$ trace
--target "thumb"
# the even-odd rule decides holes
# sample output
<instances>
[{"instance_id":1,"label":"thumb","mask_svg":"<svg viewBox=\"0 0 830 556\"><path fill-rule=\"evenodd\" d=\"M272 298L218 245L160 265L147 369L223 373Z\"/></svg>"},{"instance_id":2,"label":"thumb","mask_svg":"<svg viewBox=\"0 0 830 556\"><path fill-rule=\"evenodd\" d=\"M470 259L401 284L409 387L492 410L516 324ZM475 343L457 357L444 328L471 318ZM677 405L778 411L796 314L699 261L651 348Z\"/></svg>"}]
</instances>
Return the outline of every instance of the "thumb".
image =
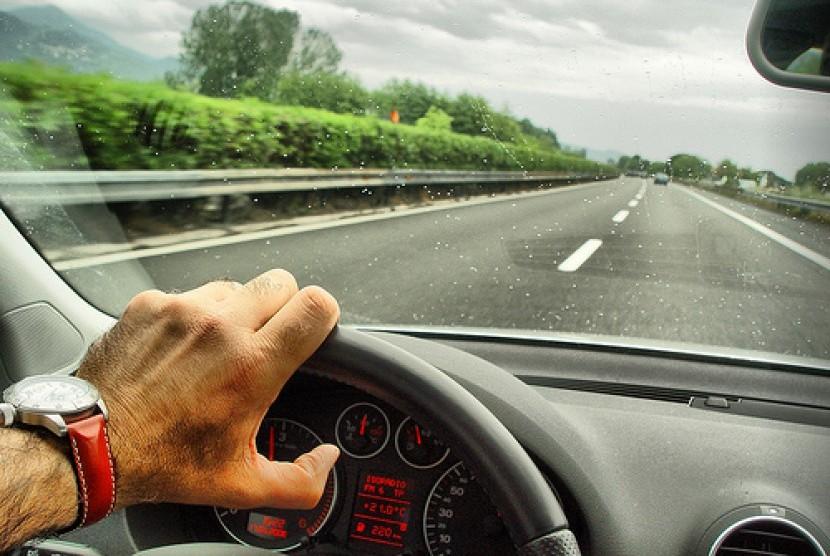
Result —
<instances>
[{"instance_id":1,"label":"thumb","mask_svg":"<svg viewBox=\"0 0 830 556\"><path fill-rule=\"evenodd\" d=\"M292 462L273 462L261 455L260 493L264 496L262 506L284 509L309 509L315 507L323 494L330 473L341 451L335 446L330 444L322 444L303 454Z\"/></svg>"}]
</instances>

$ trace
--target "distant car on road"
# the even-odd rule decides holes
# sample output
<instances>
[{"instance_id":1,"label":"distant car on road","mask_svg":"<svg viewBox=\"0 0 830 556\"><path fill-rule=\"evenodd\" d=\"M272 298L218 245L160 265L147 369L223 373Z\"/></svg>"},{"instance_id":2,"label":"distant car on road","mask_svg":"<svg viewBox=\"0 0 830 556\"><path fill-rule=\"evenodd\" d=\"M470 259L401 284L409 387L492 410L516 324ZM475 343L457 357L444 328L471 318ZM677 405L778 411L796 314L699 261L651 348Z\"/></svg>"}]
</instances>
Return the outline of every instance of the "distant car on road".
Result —
<instances>
[{"instance_id":1,"label":"distant car on road","mask_svg":"<svg viewBox=\"0 0 830 556\"><path fill-rule=\"evenodd\" d=\"M654 184L657 185L661 185L668 186L669 180L669 178L667 174L663 173L656 173L654 176Z\"/></svg>"}]
</instances>

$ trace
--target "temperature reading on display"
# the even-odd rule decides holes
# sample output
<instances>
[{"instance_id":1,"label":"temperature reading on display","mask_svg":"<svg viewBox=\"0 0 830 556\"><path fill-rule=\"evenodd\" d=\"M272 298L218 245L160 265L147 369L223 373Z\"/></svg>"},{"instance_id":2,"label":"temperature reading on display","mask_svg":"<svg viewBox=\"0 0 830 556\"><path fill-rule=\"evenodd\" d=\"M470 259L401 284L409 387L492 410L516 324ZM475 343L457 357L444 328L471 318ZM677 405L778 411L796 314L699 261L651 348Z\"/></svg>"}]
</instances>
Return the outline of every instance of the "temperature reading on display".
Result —
<instances>
[{"instance_id":1,"label":"temperature reading on display","mask_svg":"<svg viewBox=\"0 0 830 556\"><path fill-rule=\"evenodd\" d=\"M373 472L363 472L360 477L350 532L351 544L361 545L379 553L397 554L404 545L409 526L411 503L409 499L409 480Z\"/></svg>"}]
</instances>

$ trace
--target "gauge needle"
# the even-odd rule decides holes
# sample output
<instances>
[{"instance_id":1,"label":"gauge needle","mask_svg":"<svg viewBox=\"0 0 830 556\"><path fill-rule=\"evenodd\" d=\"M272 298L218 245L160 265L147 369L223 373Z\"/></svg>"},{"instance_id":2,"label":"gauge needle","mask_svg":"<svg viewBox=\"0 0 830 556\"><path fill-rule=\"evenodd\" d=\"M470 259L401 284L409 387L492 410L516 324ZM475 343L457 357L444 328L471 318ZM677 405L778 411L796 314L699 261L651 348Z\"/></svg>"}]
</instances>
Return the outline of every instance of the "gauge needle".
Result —
<instances>
[{"instance_id":1,"label":"gauge needle","mask_svg":"<svg viewBox=\"0 0 830 556\"><path fill-rule=\"evenodd\" d=\"M269 428L269 437L268 460L273 461L275 457L275 428L272 424Z\"/></svg>"},{"instance_id":2,"label":"gauge needle","mask_svg":"<svg viewBox=\"0 0 830 556\"><path fill-rule=\"evenodd\" d=\"M360 424L360 428L359 433L361 437L365 434L365 430L367 425L368 415L364 414L361 420Z\"/></svg>"},{"instance_id":3,"label":"gauge needle","mask_svg":"<svg viewBox=\"0 0 830 556\"><path fill-rule=\"evenodd\" d=\"M421 436L420 427L417 425L415 425L416 441L418 445L422 445L422 440Z\"/></svg>"}]
</instances>

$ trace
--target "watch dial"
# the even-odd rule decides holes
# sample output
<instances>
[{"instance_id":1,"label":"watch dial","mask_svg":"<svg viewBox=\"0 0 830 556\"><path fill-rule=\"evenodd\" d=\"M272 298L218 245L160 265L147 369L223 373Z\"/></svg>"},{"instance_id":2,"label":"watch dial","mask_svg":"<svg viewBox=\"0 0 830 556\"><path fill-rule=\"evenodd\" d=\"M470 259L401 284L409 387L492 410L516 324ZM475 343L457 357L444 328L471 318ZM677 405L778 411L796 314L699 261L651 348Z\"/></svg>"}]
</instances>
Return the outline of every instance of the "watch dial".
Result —
<instances>
[{"instance_id":1,"label":"watch dial","mask_svg":"<svg viewBox=\"0 0 830 556\"><path fill-rule=\"evenodd\" d=\"M62 414L79 412L93 407L99 399L99 395L96 389L88 382L74 377L62 376L44 376L28 378L12 386L4 395L5 400L19 408L45 413L57 413Z\"/></svg>"}]
</instances>

